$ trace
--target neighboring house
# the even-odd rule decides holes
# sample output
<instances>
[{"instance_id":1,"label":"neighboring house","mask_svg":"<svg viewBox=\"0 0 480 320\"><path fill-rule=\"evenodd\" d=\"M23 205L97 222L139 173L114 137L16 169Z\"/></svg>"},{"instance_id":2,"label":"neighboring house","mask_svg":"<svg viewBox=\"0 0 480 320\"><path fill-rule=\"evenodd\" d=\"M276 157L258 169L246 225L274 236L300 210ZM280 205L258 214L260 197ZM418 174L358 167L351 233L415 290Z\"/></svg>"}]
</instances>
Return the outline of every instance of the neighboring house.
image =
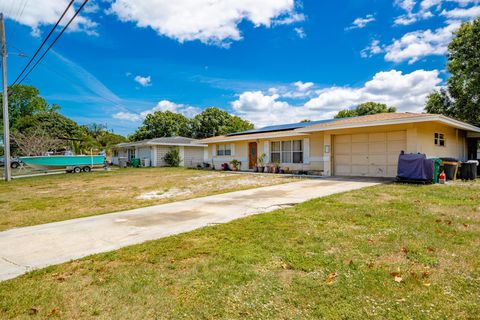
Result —
<instances>
[{"instance_id":1,"label":"neighboring house","mask_svg":"<svg viewBox=\"0 0 480 320\"><path fill-rule=\"evenodd\" d=\"M339 119L274 126L221 136L213 137L201 140L201 143L208 144L208 155L205 161L213 164L218 170L222 163L227 163L234 159L241 161L241 170L251 170L255 165L259 154L265 153L265 163L277 162L293 171L309 171L322 175L389 177L396 176L399 153L403 150L408 153L424 153L429 157L451 157L462 160L477 158L477 148L480 137L480 128L442 115L407 113L384 113L379 114Z\"/></svg>"},{"instance_id":2,"label":"neighboring house","mask_svg":"<svg viewBox=\"0 0 480 320\"><path fill-rule=\"evenodd\" d=\"M119 158L126 158L129 162L134 158L138 158L142 160L143 163L149 163L149 166L159 167L167 165L163 159L166 153L168 153L172 147L178 147L181 159L182 159L181 166L192 167L203 164L206 154L207 145L200 143L199 140L182 137L165 137L133 142L129 142L117 144L113 149L113 154L110 161L117 166L119 163Z\"/></svg>"}]
</instances>

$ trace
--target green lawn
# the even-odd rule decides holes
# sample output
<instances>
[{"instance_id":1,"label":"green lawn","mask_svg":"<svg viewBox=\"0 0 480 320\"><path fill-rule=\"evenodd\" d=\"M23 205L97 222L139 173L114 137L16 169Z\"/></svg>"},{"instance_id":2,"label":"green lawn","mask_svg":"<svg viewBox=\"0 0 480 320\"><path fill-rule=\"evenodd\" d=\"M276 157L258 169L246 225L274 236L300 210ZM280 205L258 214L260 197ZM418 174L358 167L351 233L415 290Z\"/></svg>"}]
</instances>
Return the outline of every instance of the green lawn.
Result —
<instances>
[{"instance_id":1,"label":"green lawn","mask_svg":"<svg viewBox=\"0 0 480 320\"><path fill-rule=\"evenodd\" d=\"M297 206L198 230L40 270L0 284L0 318L41 318L54 315L61 318L138 319L171 318L176 319L220 318L285 319L474 319L480 316L480 183L459 183L453 186L425 186L383 185L315 200Z\"/></svg>"},{"instance_id":2,"label":"green lawn","mask_svg":"<svg viewBox=\"0 0 480 320\"><path fill-rule=\"evenodd\" d=\"M8 183L0 180L0 231L15 227L19 227L64 220L119 211L227 192L289 182L295 179L279 175L244 175L225 172L196 170L181 168L131 168L127 169L114 169L108 172L102 171L77 174L64 174L15 179Z\"/></svg>"}]
</instances>

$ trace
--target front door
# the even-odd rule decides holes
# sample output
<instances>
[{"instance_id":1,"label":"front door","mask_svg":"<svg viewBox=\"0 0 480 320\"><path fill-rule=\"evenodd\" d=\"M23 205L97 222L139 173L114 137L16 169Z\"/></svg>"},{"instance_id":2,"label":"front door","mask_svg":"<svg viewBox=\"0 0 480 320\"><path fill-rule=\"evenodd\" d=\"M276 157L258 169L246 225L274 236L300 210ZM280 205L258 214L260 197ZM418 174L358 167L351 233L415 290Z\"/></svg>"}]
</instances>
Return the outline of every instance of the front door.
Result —
<instances>
[{"instance_id":1,"label":"front door","mask_svg":"<svg viewBox=\"0 0 480 320\"><path fill-rule=\"evenodd\" d=\"M257 143L255 142L250 142L249 145L249 169L253 169L256 166L257 162Z\"/></svg>"}]
</instances>

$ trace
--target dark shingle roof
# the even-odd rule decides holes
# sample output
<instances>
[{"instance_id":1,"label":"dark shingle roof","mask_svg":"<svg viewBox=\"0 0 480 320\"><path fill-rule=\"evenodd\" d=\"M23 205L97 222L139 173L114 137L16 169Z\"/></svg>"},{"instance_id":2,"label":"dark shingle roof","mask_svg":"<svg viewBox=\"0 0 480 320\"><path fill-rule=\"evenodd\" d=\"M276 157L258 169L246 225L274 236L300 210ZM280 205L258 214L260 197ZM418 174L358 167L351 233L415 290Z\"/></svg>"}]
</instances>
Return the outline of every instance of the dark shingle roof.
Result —
<instances>
[{"instance_id":1,"label":"dark shingle roof","mask_svg":"<svg viewBox=\"0 0 480 320\"><path fill-rule=\"evenodd\" d=\"M203 146L199 139L194 139L190 138L177 136L178 137L164 137L144 140L133 142L128 142L117 144L116 147L130 147L144 145L177 145L186 146L190 145L195 146Z\"/></svg>"}]
</instances>

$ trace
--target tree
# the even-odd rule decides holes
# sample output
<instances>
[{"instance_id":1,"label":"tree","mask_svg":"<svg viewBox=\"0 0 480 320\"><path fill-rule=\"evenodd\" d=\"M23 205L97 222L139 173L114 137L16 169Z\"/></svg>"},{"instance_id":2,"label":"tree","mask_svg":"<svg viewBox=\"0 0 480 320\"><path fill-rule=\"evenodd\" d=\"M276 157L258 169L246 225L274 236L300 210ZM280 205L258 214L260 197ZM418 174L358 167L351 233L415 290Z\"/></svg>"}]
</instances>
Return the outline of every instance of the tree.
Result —
<instances>
[{"instance_id":1,"label":"tree","mask_svg":"<svg viewBox=\"0 0 480 320\"><path fill-rule=\"evenodd\" d=\"M453 117L470 123L480 127L480 21L480 17L475 20L470 22L464 22L456 33L454 38L450 43L448 47L448 56L447 69L451 76L447 81L447 90L434 92L428 97L425 110L430 113L438 113Z\"/></svg>"},{"instance_id":2,"label":"tree","mask_svg":"<svg viewBox=\"0 0 480 320\"><path fill-rule=\"evenodd\" d=\"M221 135L253 129L254 127L252 123L237 116L232 116L227 112L215 107L206 108L202 113L195 116L191 121L191 130L192 136L198 139Z\"/></svg>"},{"instance_id":3,"label":"tree","mask_svg":"<svg viewBox=\"0 0 480 320\"><path fill-rule=\"evenodd\" d=\"M360 116L376 114L381 113L389 113L396 112L396 108L387 106L386 104L374 102L367 102L359 105L354 109L347 109L339 111L335 117L336 118L342 118L356 116Z\"/></svg>"},{"instance_id":4,"label":"tree","mask_svg":"<svg viewBox=\"0 0 480 320\"><path fill-rule=\"evenodd\" d=\"M130 140L137 141L146 139L150 139L162 137L181 136L190 137L189 120L184 116L180 114L169 111L158 111L147 115L142 124L129 138Z\"/></svg>"},{"instance_id":5,"label":"tree","mask_svg":"<svg viewBox=\"0 0 480 320\"><path fill-rule=\"evenodd\" d=\"M15 131L12 135L12 139L16 145L21 154L27 156L39 156L44 154L49 151L63 147L64 143L62 140L52 137L49 132L41 128L37 127L36 128L32 128L26 132Z\"/></svg>"},{"instance_id":6,"label":"tree","mask_svg":"<svg viewBox=\"0 0 480 320\"><path fill-rule=\"evenodd\" d=\"M11 128L14 129L20 124L24 126L28 125L28 121L32 119L32 117L38 113L51 111L59 109L57 105L49 106L45 99L39 96L39 90L32 86L17 84L12 86L8 90L9 94L9 119ZM2 127L3 125L3 114L1 114L0 119L2 119ZM0 99L2 98L2 94L0 94Z\"/></svg>"}]
</instances>

